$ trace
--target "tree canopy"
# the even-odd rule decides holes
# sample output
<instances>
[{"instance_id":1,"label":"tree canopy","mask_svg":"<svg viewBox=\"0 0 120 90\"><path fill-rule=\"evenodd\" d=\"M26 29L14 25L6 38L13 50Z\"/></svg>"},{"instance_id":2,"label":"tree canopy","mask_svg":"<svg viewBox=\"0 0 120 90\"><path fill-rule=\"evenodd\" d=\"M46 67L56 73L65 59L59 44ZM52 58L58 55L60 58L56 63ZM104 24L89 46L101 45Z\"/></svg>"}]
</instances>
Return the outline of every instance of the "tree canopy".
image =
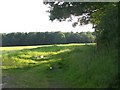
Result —
<instances>
[{"instance_id":1,"label":"tree canopy","mask_svg":"<svg viewBox=\"0 0 120 90\"><path fill-rule=\"evenodd\" d=\"M111 41L116 41L118 36L117 37L118 25L118 3L116 2L44 2L44 4L49 4L49 10L47 12L51 13L49 17L51 21L56 20L56 19L61 22L66 20L71 21L73 20L72 16L77 16L78 18L77 22L72 23L74 28L76 25L84 25L90 23L94 24L93 25L93 29L94 27L97 34L97 44L103 43L102 44L106 45L110 44L110 40ZM113 42L115 43L117 42Z\"/></svg>"}]
</instances>

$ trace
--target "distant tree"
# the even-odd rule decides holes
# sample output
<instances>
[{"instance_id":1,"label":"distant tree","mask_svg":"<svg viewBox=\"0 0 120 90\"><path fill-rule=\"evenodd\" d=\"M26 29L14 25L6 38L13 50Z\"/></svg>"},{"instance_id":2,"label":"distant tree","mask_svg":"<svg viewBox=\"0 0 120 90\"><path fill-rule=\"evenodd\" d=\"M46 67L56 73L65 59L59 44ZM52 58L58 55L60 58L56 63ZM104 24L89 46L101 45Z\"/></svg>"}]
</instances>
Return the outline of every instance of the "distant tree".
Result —
<instances>
[{"instance_id":1,"label":"distant tree","mask_svg":"<svg viewBox=\"0 0 120 90\"><path fill-rule=\"evenodd\" d=\"M61 44L66 42L66 39L64 33L60 32L55 32L54 35L55 35L54 38L54 43L58 44L62 43Z\"/></svg>"},{"instance_id":2,"label":"distant tree","mask_svg":"<svg viewBox=\"0 0 120 90\"><path fill-rule=\"evenodd\" d=\"M90 42L94 42L93 36L94 37L95 37L90 31L89 34L84 33L86 32L79 33L67 32L69 33L57 32L36 32L22 33L16 32L18 33L14 33L2 34L2 45L5 46L26 45L36 45L51 44L57 44L72 43L80 43L84 42L88 43Z\"/></svg>"}]
</instances>

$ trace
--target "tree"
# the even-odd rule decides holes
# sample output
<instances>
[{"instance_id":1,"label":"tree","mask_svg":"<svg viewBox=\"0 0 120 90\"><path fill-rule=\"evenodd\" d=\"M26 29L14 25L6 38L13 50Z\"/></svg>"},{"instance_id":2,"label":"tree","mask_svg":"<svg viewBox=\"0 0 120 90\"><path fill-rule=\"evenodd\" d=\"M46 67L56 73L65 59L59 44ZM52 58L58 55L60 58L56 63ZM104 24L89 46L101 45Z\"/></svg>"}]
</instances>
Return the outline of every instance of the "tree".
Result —
<instances>
[{"instance_id":1,"label":"tree","mask_svg":"<svg viewBox=\"0 0 120 90\"><path fill-rule=\"evenodd\" d=\"M66 41L66 39L64 33L60 32L55 32L54 35L55 35L54 38L54 43L59 44L65 43Z\"/></svg>"},{"instance_id":2,"label":"tree","mask_svg":"<svg viewBox=\"0 0 120 90\"><path fill-rule=\"evenodd\" d=\"M73 23L73 27L75 27L77 25L82 25L86 24L91 23L93 24L93 28L95 28L95 30L97 37L97 44L98 46L101 42L101 44L106 45L110 44L109 40L113 41L116 40L117 36L115 33L116 33L117 28L118 24L118 20L117 15L118 15L118 11L117 6L118 8L118 3L110 2L93 2L95 3L91 2L44 2L44 4L49 4L50 6L49 10L47 11L50 13L50 17L49 15L51 21L55 20L56 19L60 21L60 22L66 20L68 17L69 21L72 21L72 15L74 16L78 16L78 21ZM111 38L111 35L115 36ZM113 33L115 34L112 34Z\"/></svg>"},{"instance_id":3,"label":"tree","mask_svg":"<svg viewBox=\"0 0 120 90\"><path fill-rule=\"evenodd\" d=\"M92 38L87 38L87 37L91 36L89 37L94 37L94 35L91 35L93 34L89 32L89 34L82 35L79 33L67 32L69 33L57 32L31 32L29 33L14 33L2 34L2 46L10 46L17 45L15 46L22 45L36 45L51 44L57 44L72 43L80 43L84 42L88 43L88 42L92 41ZM82 40L82 38L86 38L88 39L86 40Z\"/></svg>"}]
</instances>

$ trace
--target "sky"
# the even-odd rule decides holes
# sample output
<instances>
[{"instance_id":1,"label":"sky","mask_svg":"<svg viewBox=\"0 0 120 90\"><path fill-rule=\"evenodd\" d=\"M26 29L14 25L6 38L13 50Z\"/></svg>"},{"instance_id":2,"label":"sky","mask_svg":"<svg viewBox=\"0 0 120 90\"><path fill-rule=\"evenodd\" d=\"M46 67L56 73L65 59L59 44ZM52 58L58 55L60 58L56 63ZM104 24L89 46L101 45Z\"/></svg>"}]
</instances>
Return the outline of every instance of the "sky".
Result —
<instances>
[{"instance_id":1,"label":"sky","mask_svg":"<svg viewBox=\"0 0 120 90\"><path fill-rule=\"evenodd\" d=\"M50 31L48 32L54 31L71 32L71 31L75 32L90 31L94 31L94 29L92 29L92 25L91 24L83 26L78 26L74 28L72 27L72 23L74 22L66 22L68 21L63 22L55 21L51 22L49 19L49 13L45 12L48 10L48 6L43 4L43 0L0 0L0 33L4 33L19 32L43 32Z\"/></svg>"}]
</instances>

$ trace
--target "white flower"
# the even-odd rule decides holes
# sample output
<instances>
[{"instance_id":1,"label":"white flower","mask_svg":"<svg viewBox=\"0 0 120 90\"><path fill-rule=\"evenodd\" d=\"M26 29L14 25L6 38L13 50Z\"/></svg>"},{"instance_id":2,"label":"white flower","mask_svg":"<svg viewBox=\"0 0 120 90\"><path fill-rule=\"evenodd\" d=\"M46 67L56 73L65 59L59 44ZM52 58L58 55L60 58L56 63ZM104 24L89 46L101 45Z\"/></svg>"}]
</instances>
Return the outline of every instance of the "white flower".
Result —
<instances>
[{"instance_id":1,"label":"white flower","mask_svg":"<svg viewBox=\"0 0 120 90\"><path fill-rule=\"evenodd\" d=\"M50 67L49 66L50 70L51 70L54 68Z\"/></svg>"}]
</instances>

